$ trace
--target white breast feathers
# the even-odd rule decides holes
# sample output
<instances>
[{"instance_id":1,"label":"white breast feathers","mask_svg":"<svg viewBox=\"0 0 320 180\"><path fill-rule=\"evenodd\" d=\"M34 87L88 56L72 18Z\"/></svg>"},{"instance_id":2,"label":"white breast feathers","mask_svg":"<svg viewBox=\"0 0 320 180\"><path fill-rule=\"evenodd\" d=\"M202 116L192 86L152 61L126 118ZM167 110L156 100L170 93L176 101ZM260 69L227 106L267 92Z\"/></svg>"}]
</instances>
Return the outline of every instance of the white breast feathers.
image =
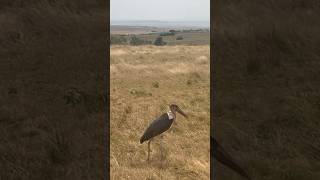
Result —
<instances>
[{"instance_id":1,"label":"white breast feathers","mask_svg":"<svg viewBox=\"0 0 320 180\"><path fill-rule=\"evenodd\" d=\"M170 120L175 118L174 114L170 111L167 112L167 113Z\"/></svg>"}]
</instances>

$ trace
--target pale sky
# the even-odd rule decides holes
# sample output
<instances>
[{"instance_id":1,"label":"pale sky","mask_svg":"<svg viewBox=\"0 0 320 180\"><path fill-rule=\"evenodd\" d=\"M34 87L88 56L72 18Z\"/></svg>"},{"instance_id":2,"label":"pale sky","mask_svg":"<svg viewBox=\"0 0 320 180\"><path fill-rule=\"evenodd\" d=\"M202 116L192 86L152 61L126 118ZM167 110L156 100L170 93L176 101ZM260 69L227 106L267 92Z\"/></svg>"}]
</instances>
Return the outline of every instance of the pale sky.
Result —
<instances>
[{"instance_id":1,"label":"pale sky","mask_svg":"<svg viewBox=\"0 0 320 180\"><path fill-rule=\"evenodd\" d=\"M149 20L172 21L210 21L210 0L110 0L110 16L111 21L124 20Z\"/></svg>"}]
</instances>

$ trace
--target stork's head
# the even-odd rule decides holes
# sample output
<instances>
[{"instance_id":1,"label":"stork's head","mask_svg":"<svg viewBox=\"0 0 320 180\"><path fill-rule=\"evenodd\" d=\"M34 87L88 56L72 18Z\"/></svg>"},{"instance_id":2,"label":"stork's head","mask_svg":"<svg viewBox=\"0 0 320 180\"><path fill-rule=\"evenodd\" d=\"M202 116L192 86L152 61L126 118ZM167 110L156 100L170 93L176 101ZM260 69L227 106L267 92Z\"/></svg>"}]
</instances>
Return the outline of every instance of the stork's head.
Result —
<instances>
[{"instance_id":1,"label":"stork's head","mask_svg":"<svg viewBox=\"0 0 320 180\"><path fill-rule=\"evenodd\" d=\"M189 118L188 117L178 106L174 104L170 104L169 106L171 111L174 113L177 112L184 116L185 118Z\"/></svg>"}]
</instances>

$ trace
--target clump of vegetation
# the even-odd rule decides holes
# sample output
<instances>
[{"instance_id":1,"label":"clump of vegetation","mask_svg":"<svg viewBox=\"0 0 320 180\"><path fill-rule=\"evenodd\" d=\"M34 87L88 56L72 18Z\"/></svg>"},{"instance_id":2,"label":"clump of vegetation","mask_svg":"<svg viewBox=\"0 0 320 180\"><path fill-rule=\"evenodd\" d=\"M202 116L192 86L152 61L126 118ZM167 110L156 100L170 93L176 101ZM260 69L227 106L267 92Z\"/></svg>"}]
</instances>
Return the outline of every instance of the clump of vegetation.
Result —
<instances>
[{"instance_id":1,"label":"clump of vegetation","mask_svg":"<svg viewBox=\"0 0 320 180\"><path fill-rule=\"evenodd\" d=\"M200 82L198 81L202 79L201 78L200 74L196 72L193 72L189 74L189 79L187 81L187 85L191 85Z\"/></svg>"},{"instance_id":2,"label":"clump of vegetation","mask_svg":"<svg viewBox=\"0 0 320 180\"><path fill-rule=\"evenodd\" d=\"M157 82L153 82L152 86L155 88L159 88L159 83Z\"/></svg>"},{"instance_id":3,"label":"clump of vegetation","mask_svg":"<svg viewBox=\"0 0 320 180\"><path fill-rule=\"evenodd\" d=\"M176 37L176 40L183 40L184 39L182 35L180 35Z\"/></svg>"},{"instance_id":4,"label":"clump of vegetation","mask_svg":"<svg viewBox=\"0 0 320 180\"><path fill-rule=\"evenodd\" d=\"M118 123L118 127L121 128L123 124L124 125L125 124L128 117L132 111L132 106L128 105L124 108L124 111L122 113L122 117L121 117L119 122Z\"/></svg>"},{"instance_id":5,"label":"clump of vegetation","mask_svg":"<svg viewBox=\"0 0 320 180\"><path fill-rule=\"evenodd\" d=\"M154 45L158 46L162 46L167 44L168 43L164 42L162 37L157 37L155 41L154 40Z\"/></svg>"},{"instance_id":6,"label":"clump of vegetation","mask_svg":"<svg viewBox=\"0 0 320 180\"><path fill-rule=\"evenodd\" d=\"M71 88L71 89L67 91L63 97L64 101L65 99L66 104L70 104L73 108L74 107L81 102L82 98L82 95L79 90L75 88Z\"/></svg>"},{"instance_id":7,"label":"clump of vegetation","mask_svg":"<svg viewBox=\"0 0 320 180\"><path fill-rule=\"evenodd\" d=\"M169 34L170 33L173 35L175 35L176 31L174 30L169 30Z\"/></svg>"},{"instance_id":8,"label":"clump of vegetation","mask_svg":"<svg viewBox=\"0 0 320 180\"><path fill-rule=\"evenodd\" d=\"M144 44L144 40L135 36L132 36L130 40L130 45L135 45L133 46L142 45Z\"/></svg>"},{"instance_id":9,"label":"clump of vegetation","mask_svg":"<svg viewBox=\"0 0 320 180\"><path fill-rule=\"evenodd\" d=\"M111 35L110 39L110 43L111 45L115 44L120 45L127 44L127 39L123 36L119 36Z\"/></svg>"},{"instance_id":10,"label":"clump of vegetation","mask_svg":"<svg viewBox=\"0 0 320 180\"><path fill-rule=\"evenodd\" d=\"M130 45L137 46L139 45L152 44L152 41L145 40L134 35L134 36L131 37L130 41Z\"/></svg>"},{"instance_id":11,"label":"clump of vegetation","mask_svg":"<svg viewBox=\"0 0 320 180\"><path fill-rule=\"evenodd\" d=\"M138 90L132 89L131 91L130 89L130 94L134 95L138 97L151 96L152 96L152 93L149 93L144 90Z\"/></svg>"}]
</instances>

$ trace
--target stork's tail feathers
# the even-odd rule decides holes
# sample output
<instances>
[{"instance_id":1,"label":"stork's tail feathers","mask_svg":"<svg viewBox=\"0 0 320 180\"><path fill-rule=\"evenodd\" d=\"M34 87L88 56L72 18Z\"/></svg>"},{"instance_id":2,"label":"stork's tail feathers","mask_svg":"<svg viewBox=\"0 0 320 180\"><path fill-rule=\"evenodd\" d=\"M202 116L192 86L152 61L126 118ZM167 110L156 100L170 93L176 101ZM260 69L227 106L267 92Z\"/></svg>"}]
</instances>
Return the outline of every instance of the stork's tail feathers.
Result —
<instances>
[{"instance_id":1,"label":"stork's tail feathers","mask_svg":"<svg viewBox=\"0 0 320 180\"><path fill-rule=\"evenodd\" d=\"M230 168L242 176L250 180L251 180L251 179L245 171L238 165L232 160L223 155L223 153L218 151L217 154L216 159L222 163L223 164Z\"/></svg>"},{"instance_id":2,"label":"stork's tail feathers","mask_svg":"<svg viewBox=\"0 0 320 180\"><path fill-rule=\"evenodd\" d=\"M213 156L220 162L226 166L230 168L242 176L250 180L252 180L251 179L247 173L237 164L236 164L232 158L217 142L214 138L211 138L211 139L213 146Z\"/></svg>"},{"instance_id":3,"label":"stork's tail feathers","mask_svg":"<svg viewBox=\"0 0 320 180\"><path fill-rule=\"evenodd\" d=\"M142 144L146 139L147 138L143 135L140 139L140 144Z\"/></svg>"}]
</instances>

